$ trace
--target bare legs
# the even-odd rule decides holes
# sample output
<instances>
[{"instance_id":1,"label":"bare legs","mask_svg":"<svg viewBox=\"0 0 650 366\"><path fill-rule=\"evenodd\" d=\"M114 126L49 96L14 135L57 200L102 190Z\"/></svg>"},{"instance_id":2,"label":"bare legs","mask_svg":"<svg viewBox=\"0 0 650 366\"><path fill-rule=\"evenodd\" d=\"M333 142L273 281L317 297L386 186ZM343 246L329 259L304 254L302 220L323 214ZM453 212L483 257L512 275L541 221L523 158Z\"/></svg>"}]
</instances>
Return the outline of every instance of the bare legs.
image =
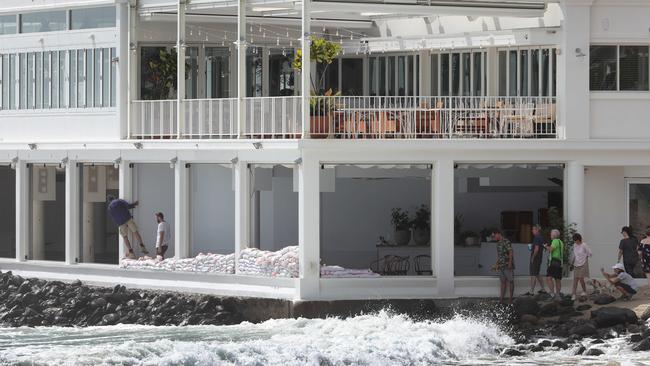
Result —
<instances>
[{"instance_id":1,"label":"bare legs","mask_svg":"<svg viewBox=\"0 0 650 366\"><path fill-rule=\"evenodd\" d=\"M583 291L583 293L586 293L586 285L584 277L577 277L579 278L574 278L573 285L572 294L574 297L577 296L577 289L579 283Z\"/></svg>"},{"instance_id":2,"label":"bare legs","mask_svg":"<svg viewBox=\"0 0 650 366\"><path fill-rule=\"evenodd\" d=\"M650 273L645 273L645 277L646 276L648 282L648 286L650 286Z\"/></svg>"},{"instance_id":3,"label":"bare legs","mask_svg":"<svg viewBox=\"0 0 650 366\"><path fill-rule=\"evenodd\" d=\"M560 297L561 287L561 279L555 279L551 277L547 277L547 282L549 289L549 293L554 294L559 298Z\"/></svg>"},{"instance_id":4,"label":"bare legs","mask_svg":"<svg viewBox=\"0 0 650 366\"><path fill-rule=\"evenodd\" d=\"M500 282L500 302L501 304L505 304L505 297L506 289L509 288L509 304L513 304L514 292L514 281L502 280Z\"/></svg>"},{"instance_id":5,"label":"bare legs","mask_svg":"<svg viewBox=\"0 0 650 366\"><path fill-rule=\"evenodd\" d=\"M538 282L542 291L545 291L545 288L544 283L542 279L542 276L538 275L539 276L531 276L530 279L530 283L531 293L535 293L536 282Z\"/></svg>"}]
</instances>

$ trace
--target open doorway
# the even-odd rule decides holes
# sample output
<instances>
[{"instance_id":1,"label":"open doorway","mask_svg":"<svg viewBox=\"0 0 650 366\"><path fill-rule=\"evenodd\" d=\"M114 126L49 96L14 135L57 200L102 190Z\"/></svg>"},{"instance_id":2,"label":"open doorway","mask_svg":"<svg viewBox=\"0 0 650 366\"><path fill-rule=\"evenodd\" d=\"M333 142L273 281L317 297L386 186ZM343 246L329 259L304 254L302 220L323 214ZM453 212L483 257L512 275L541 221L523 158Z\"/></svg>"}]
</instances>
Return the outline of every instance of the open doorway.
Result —
<instances>
[{"instance_id":1,"label":"open doorway","mask_svg":"<svg viewBox=\"0 0 650 366\"><path fill-rule=\"evenodd\" d=\"M31 212L30 230L31 234L27 259L34 260L65 261L65 217L66 209L65 204L66 198L65 185L66 173L65 166L57 164L30 164L30 190Z\"/></svg>"},{"instance_id":2,"label":"open doorway","mask_svg":"<svg viewBox=\"0 0 650 366\"><path fill-rule=\"evenodd\" d=\"M15 170L8 166L0 166L0 202L3 202L3 210L0 210L0 257L7 258L16 258L15 224L16 208Z\"/></svg>"}]
</instances>

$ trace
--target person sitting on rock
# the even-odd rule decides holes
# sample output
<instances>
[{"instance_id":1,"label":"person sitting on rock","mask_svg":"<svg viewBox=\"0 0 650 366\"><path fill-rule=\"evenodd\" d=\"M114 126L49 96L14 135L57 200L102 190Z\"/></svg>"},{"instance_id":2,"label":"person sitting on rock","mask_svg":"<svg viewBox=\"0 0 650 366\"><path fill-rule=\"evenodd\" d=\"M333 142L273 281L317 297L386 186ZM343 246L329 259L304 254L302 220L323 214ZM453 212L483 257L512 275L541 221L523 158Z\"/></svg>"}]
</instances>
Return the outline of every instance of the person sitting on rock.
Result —
<instances>
[{"instance_id":1,"label":"person sitting on rock","mask_svg":"<svg viewBox=\"0 0 650 366\"><path fill-rule=\"evenodd\" d=\"M637 285L635 281L632 276L625 271L625 267L622 263L618 263L612 267L615 273L614 274L610 274L604 271L604 268L601 268L601 272L605 277L622 295L621 299L626 300L631 300L632 296L637 293Z\"/></svg>"},{"instance_id":2,"label":"person sitting on rock","mask_svg":"<svg viewBox=\"0 0 650 366\"><path fill-rule=\"evenodd\" d=\"M138 200L132 203L128 203L128 202L120 198L111 200L108 207L108 211L115 224L119 227L119 231L124 240L125 245L128 251L127 258L132 259L136 258L132 247L128 237L129 232L133 233L138 241L141 251L145 255L149 253L144 244L137 227L129 210L134 208L139 204Z\"/></svg>"}]
</instances>

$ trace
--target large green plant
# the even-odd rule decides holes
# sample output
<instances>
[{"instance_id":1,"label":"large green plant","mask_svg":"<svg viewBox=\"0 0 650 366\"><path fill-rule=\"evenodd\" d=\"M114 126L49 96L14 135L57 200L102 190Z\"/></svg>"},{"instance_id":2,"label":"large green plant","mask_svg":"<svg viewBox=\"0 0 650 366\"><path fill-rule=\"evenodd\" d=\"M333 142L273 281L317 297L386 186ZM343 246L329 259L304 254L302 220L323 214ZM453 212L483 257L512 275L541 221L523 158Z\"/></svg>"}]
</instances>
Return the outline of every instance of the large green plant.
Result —
<instances>
[{"instance_id":1,"label":"large green plant","mask_svg":"<svg viewBox=\"0 0 650 366\"><path fill-rule=\"evenodd\" d=\"M312 76L310 79L312 90L311 94L314 95L325 89L325 78L327 69L333 62L340 53L342 49L341 45L324 39L324 38L311 37L310 54L310 59L317 64L324 65L320 76L317 81ZM297 49L293 63L293 67L298 70L302 70L302 49Z\"/></svg>"},{"instance_id":2,"label":"large green plant","mask_svg":"<svg viewBox=\"0 0 650 366\"><path fill-rule=\"evenodd\" d=\"M177 57L178 57L176 49L167 50L162 48L159 52L158 57L153 58L148 61L149 73L148 81L152 84L152 88L149 92L150 99L160 100L161 99L168 99L172 91L176 89L177 85ZM187 77L190 65L186 63L185 68Z\"/></svg>"}]
</instances>

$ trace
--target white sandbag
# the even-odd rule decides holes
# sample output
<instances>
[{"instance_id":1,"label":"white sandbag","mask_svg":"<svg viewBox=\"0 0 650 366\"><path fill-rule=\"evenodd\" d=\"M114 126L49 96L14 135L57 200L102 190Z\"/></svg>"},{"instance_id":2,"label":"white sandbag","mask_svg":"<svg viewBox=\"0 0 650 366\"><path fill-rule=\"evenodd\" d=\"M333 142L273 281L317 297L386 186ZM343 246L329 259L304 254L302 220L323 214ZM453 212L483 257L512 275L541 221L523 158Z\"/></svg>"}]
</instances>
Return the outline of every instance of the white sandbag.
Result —
<instances>
[{"instance_id":1,"label":"white sandbag","mask_svg":"<svg viewBox=\"0 0 650 366\"><path fill-rule=\"evenodd\" d=\"M241 251L239 262L239 273L249 275L271 277L291 277L295 278L299 277L299 246L288 246L276 252L262 250L254 248L248 248Z\"/></svg>"},{"instance_id":2,"label":"white sandbag","mask_svg":"<svg viewBox=\"0 0 650 366\"><path fill-rule=\"evenodd\" d=\"M225 255L208 253L208 254L199 253L196 257L180 259L169 258L162 261L158 261L153 258L148 257L144 257L137 259L127 259L125 258L120 261L120 267L125 269L166 271L173 272L194 272L209 273L234 274L235 271L234 254L229 254Z\"/></svg>"}]
</instances>

